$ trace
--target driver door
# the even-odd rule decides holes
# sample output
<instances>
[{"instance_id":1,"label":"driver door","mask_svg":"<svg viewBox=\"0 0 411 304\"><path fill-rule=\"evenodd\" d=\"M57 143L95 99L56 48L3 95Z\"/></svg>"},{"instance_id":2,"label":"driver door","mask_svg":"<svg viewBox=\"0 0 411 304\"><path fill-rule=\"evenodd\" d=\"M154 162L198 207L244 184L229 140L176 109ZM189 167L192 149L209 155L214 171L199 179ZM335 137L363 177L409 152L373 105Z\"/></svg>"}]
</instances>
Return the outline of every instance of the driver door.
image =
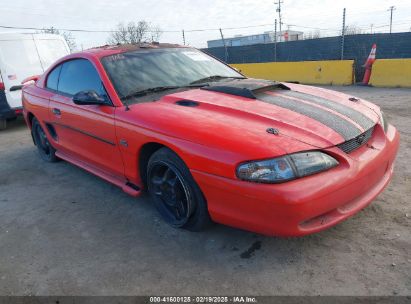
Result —
<instances>
[{"instance_id":1,"label":"driver door","mask_svg":"<svg viewBox=\"0 0 411 304\"><path fill-rule=\"evenodd\" d=\"M109 100L99 75L93 64L88 59L74 59L63 63L55 68L49 75L47 82L47 87L55 93L50 99L49 108L49 116L52 124L55 130L55 137L58 149L72 157L115 176L124 178L124 168L116 137L114 124L115 108L111 105L75 105L72 99L73 95L81 91L88 90L94 90L101 96L103 96Z\"/></svg>"}]
</instances>

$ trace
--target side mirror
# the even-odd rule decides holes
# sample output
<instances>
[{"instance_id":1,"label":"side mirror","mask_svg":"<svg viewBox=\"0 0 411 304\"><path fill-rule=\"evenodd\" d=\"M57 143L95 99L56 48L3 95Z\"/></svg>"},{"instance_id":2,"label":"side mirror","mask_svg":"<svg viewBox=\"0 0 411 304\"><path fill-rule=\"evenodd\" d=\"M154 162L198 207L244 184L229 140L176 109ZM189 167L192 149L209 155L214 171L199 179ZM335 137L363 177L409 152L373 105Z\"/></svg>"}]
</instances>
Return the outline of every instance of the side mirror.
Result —
<instances>
[{"instance_id":1,"label":"side mirror","mask_svg":"<svg viewBox=\"0 0 411 304\"><path fill-rule=\"evenodd\" d=\"M72 99L75 104L80 105L105 105L107 104L107 100L96 92L92 90L85 90L87 91L82 91L75 94Z\"/></svg>"}]
</instances>

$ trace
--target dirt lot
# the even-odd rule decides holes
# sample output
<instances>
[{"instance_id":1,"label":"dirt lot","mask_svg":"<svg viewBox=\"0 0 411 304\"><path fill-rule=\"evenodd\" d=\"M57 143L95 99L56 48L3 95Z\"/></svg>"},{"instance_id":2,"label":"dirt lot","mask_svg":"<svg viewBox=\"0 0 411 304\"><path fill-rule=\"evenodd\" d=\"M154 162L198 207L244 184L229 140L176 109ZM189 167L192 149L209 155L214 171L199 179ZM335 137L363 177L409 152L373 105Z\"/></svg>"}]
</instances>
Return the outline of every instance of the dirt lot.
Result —
<instances>
[{"instance_id":1,"label":"dirt lot","mask_svg":"<svg viewBox=\"0 0 411 304\"><path fill-rule=\"evenodd\" d=\"M48 164L39 159L28 132L22 121L15 122L5 131L0 132L0 295L157 295L161 294L210 295L236 295L240 294L257 295L411 295L411 165L411 89L382 89L358 87L334 88L368 99L380 105L401 132L402 140L393 181L383 194L370 206L352 218L332 229L315 235L297 239L270 238L218 225L203 233L191 233L172 229L162 222L146 196L136 199L131 198L115 187L67 163Z\"/></svg>"}]
</instances>

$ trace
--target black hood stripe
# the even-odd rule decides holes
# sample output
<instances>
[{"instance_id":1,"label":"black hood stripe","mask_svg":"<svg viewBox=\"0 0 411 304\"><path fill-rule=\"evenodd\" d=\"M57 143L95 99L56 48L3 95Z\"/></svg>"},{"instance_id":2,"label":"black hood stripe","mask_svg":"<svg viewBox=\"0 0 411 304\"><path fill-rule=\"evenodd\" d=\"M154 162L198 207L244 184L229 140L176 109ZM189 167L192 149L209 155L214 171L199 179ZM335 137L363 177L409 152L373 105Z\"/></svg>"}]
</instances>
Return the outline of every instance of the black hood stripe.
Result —
<instances>
[{"instance_id":1,"label":"black hood stripe","mask_svg":"<svg viewBox=\"0 0 411 304\"><path fill-rule=\"evenodd\" d=\"M252 99L256 99L255 93L259 91L265 91L278 89L287 90L291 90L284 85L280 83L266 80L248 79L236 79L227 81L215 82L210 83L209 86L200 88L203 90L211 91L233 95L244 97Z\"/></svg>"},{"instance_id":2,"label":"black hood stripe","mask_svg":"<svg viewBox=\"0 0 411 304\"><path fill-rule=\"evenodd\" d=\"M315 104L322 106L339 113L349 118L360 126L366 131L373 127L376 124L372 120L360 112L352 108L336 102L320 97L309 94L293 91L285 91L281 93L290 97L294 97L299 99L308 101Z\"/></svg>"},{"instance_id":3,"label":"black hood stripe","mask_svg":"<svg viewBox=\"0 0 411 304\"><path fill-rule=\"evenodd\" d=\"M353 124L341 117L333 113L318 107L291 99L282 97L279 95L274 96L269 94L260 93L256 95L258 100L278 106L284 108L288 109L311 118L323 124L332 129L341 135L345 140L349 140L354 138L360 135L363 132Z\"/></svg>"}]
</instances>

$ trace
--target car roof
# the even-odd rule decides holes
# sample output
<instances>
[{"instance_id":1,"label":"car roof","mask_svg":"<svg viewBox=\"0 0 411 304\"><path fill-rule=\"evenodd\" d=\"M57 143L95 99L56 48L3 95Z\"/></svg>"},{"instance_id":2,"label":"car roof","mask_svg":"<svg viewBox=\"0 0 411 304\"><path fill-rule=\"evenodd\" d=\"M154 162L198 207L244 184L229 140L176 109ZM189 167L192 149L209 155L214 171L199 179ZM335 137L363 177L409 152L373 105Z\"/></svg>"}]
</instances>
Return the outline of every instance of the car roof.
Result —
<instances>
[{"instance_id":1,"label":"car roof","mask_svg":"<svg viewBox=\"0 0 411 304\"><path fill-rule=\"evenodd\" d=\"M106 45L89 49L82 51L83 52L92 54L97 57L101 58L107 56L126 52L135 51L145 51L153 49L180 48L187 48L186 46L182 46L177 44L163 43L139 43L137 44L126 44L110 45Z\"/></svg>"}]
</instances>

